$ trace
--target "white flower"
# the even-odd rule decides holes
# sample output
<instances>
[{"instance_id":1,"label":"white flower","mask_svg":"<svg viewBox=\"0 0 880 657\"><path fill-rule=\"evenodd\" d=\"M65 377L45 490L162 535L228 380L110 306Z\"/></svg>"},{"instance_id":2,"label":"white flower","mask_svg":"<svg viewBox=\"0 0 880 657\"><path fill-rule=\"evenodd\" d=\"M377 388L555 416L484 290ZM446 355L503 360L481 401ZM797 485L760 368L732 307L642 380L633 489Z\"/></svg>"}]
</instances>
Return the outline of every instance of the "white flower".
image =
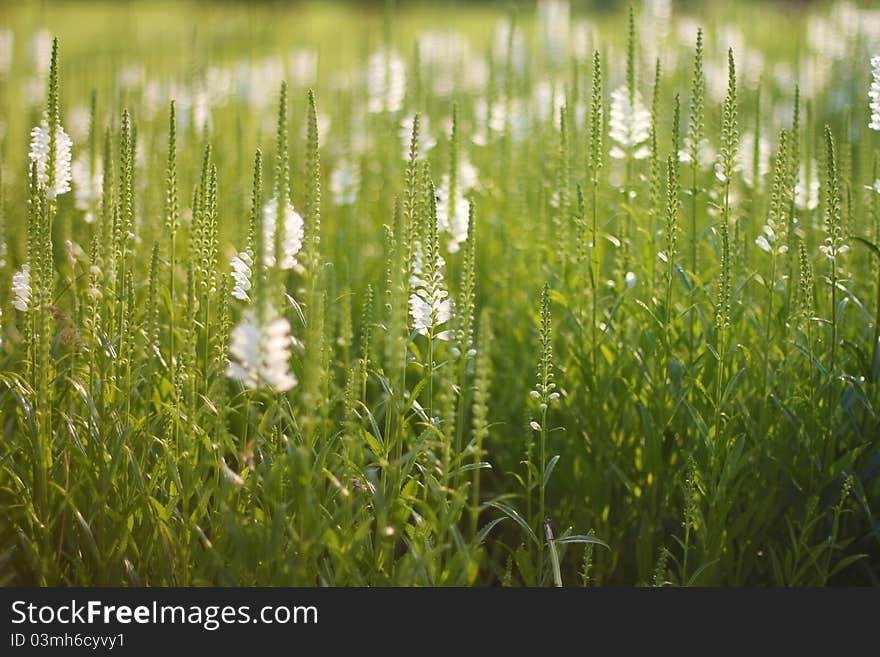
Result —
<instances>
[{"instance_id":1,"label":"white flower","mask_svg":"<svg viewBox=\"0 0 880 657\"><path fill-rule=\"evenodd\" d=\"M367 74L368 111L374 113L386 111L395 112L402 109L406 88L406 70L404 62L394 50L389 50L384 47L369 57L367 64Z\"/></svg>"},{"instance_id":2,"label":"white flower","mask_svg":"<svg viewBox=\"0 0 880 657\"><path fill-rule=\"evenodd\" d=\"M194 95L192 111L194 126L199 135L204 135L210 130L212 125L211 108L210 100L207 93L204 89L199 89Z\"/></svg>"},{"instance_id":3,"label":"white flower","mask_svg":"<svg viewBox=\"0 0 880 657\"><path fill-rule=\"evenodd\" d=\"M835 245L831 237L826 237L825 244L819 246L819 251L830 260L835 260L837 256L841 255L847 252L849 249L848 245L844 244Z\"/></svg>"},{"instance_id":4,"label":"white flower","mask_svg":"<svg viewBox=\"0 0 880 657\"><path fill-rule=\"evenodd\" d=\"M530 123L526 107L522 99L516 98L509 101L502 96L490 104L483 98L478 98L474 105L475 124L472 139L474 144L484 146L490 142L490 135L498 135L507 130L510 137L516 142L522 141L528 134Z\"/></svg>"},{"instance_id":5,"label":"white flower","mask_svg":"<svg viewBox=\"0 0 880 657\"><path fill-rule=\"evenodd\" d=\"M872 81L869 92L871 115L871 119L868 127L873 130L880 130L880 55L871 58L872 76Z\"/></svg>"},{"instance_id":6,"label":"white flower","mask_svg":"<svg viewBox=\"0 0 880 657\"><path fill-rule=\"evenodd\" d=\"M286 392L296 385L297 381L289 369L289 365L292 342L290 322L285 318L277 317L268 321L261 327L251 312L246 312L241 321L231 332L230 353L233 359L228 366L227 373L229 377L240 382L249 389L269 387L279 392Z\"/></svg>"},{"instance_id":7,"label":"white flower","mask_svg":"<svg viewBox=\"0 0 880 657\"><path fill-rule=\"evenodd\" d=\"M756 186L753 178L754 169L755 143L754 133L746 132L742 137L737 154L737 163L742 173L743 179L749 187L758 186L756 187L761 188L764 177L770 170L770 146L766 139L762 136L758 141L758 180Z\"/></svg>"},{"instance_id":8,"label":"white flower","mask_svg":"<svg viewBox=\"0 0 880 657\"><path fill-rule=\"evenodd\" d=\"M29 263L24 263L21 270L14 273L12 281L12 292L14 296L12 304L19 311L24 312L28 312L31 296L30 273L30 268Z\"/></svg>"},{"instance_id":9,"label":"white flower","mask_svg":"<svg viewBox=\"0 0 880 657\"><path fill-rule=\"evenodd\" d=\"M71 173L71 157L72 141L59 123L56 130L56 154L54 166L54 183L52 188L47 190L47 196L51 199L66 192L70 191ZM43 119L40 124L32 129L29 156L31 162L36 163L38 182L42 187L46 187L50 181L47 169L50 145L49 130L47 120Z\"/></svg>"},{"instance_id":10,"label":"white flower","mask_svg":"<svg viewBox=\"0 0 880 657\"><path fill-rule=\"evenodd\" d=\"M234 285L231 293L234 298L246 301L250 300L248 293L252 287L251 281L253 260L250 251L244 251L233 257L230 263L232 270L232 274Z\"/></svg>"},{"instance_id":11,"label":"white flower","mask_svg":"<svg viewBox=\"0 0 880 657\"><path fill-rule=\"evenodd\" d=\"M451 194L451 181L449 175L443 175L440 185L436 190L437 204L437 228L440 233L446 232L452 237L447 244L447 250L451 253L458 252L461 243L467 240L469 216L469 203L464 196L477 187L478 181L478 173L476 168L470 161L466 153L461 153L457 161L455 193Z\"/></svg>"},{"instance_id":12,"label":"white flower","mask_svg":"<svg viewBox=\"0 0 880 657\"><path fill-rule=\"evenodd\" d=\"M440 298L432 299L428 297L426 293L421 291L411 294L409 301L410 309L414 330L423 335L429 335L432 327L440 325L448 321L451 315L451 304L449 300ZM438 339L449 340L449 331L443 331L435 335ZM446 295L445 290L442 294Z\"/></svg>"},{"instance_id":13,"label":"white flower","mask_svg":"<svg viewBox=\"0 0 880 657\"><path fill-rule=\"evenodd\" d=\"M281 269L292 269L298 265L297 256L302 247L304 234L304 223L302 217L296 212L291 204L287 201L283 224L283 233L280 237L281 243ZM231 294L234 298L246 301L250 301L249 292L252 288L251 280L254 257L253 249L249 248L235 255L230 262L233 287ZM278 197L273 197L263 207L262 213L263 263L265 267L274 267L276 263L275 240L278 221Z\"/></svg>"},{"instance_id":14,"label":"white flower","mask_svg":"<svg viewBox=\"0 0 880 657\"><path fill-rule=\"evenodd\" d=\"M434 95L441 97L448 97L457 91L474 90L474 83L487 74L485 62L481 58L475 57L471 51L468 39L460 32L438 29L433 29L418 35L418 45L419 59L424 71L429 71L425 81L430 82ZM482 88L486 85L484 78L477 88Z\"/></svg>"},{"instance_id":15,"label":"white flower","mask_svg":"<svg viewBox=\"0 0 880 657\"><path fill-rule=\"evenodd\" d=\"M466 155L462 154L459 159L457 185L465 193L478 187L478 170L470 161Z\"/></svg>"},{"instance_id":16,"label":"white flower","mask_svg":"<svg viewBox=\"0 0 880 657\"><path fill-rule=\"evenodd\" d=\"M474 105L474 112L476 123L475 130L472 137L472 141L478 145L486 145L488 142L489 132L500 133L504 128L506 120L505 104L501 101L497 100L489 104L485 98L478 98Z\"/></svg>"},{"instance_id":17,"label":"white flower","mask_svg":"<svg viewBox=\"0 0 880 657\"><path fill-rule=\"evenodd\" d=\"M616 144L610 152L612 158L623 159L629 154L636 159L643 159L649 156L650 151L646 143L650 135L651 123L651 114L643 105L640 94L636 92L631 105L629 92L626 86L620 86L611 93L611 106L609 120L609 136Z\"/></svg>"},{"instance_id":18,"label":"white flower","mask_svg":"<svg viewBox=\"0 0 880 657\"><path fill-rule=\"evenodd\" d=\"M291 204L287 201L284 216L284 233L281 237L282 257L280 269L293 269L297 264L296 257L302 247L304 232L304 223L302 217L296 212ZM270 268L276 264L275 251L275 233L278 216L278 202L277 197L273 197L263 207L264 264Z\"/></svg>"},{"instance_id":19,"label":"white flower","mask_svg":"<svg viewBox=\"0 0 880 657\"><path fill-rule=\"evenodd\" d=\"M818 166L815 160L811 160L810 179L806 181L807 176L805 164L800 166L798 180L795 191L795 202L798 208L802 210L813 210L817 208L819 203L819 198L820 184L818 174Z\"/></svg>"},{"instance_id":20,"label":"white flower","mask_svg":"<svg viewBox=\"0 0 880 657\"><path fill-rule=\"evenodd\" d=\"M827 216L823 228L825 235L824 243L819 246L819 251L831 261L836 260L838 256L842 255L848 251L849 247L845 242L844 233L839 223L839 219L832 216Z\"/></svg>"},{"instance_id":21,"label":"white flower","mask_svg":"<svg viewBox=\"0 0 880 657\"><path fill-rule=\"evenodd\" d=\"M101 298L102 294L101 295L100 283L103 277L103 273L98 265L92 264L89 268L89 277L88 288L86 293L88 298L95 301Z\"/></svg>"},{"instance_id":22,"label":"white flower","mask_svg":"<svg viewBox=\"0 0 880 657\"><path fill-rule=\"evenodd\" d=\"M417 241L414 244L410 281L413 291L409 299L410 312L413 322L413 330L425 336L432 335L439 340L449 340L450 332L446 330L434 334L434 329L446 323L451 319L452 307L444 282L442 269L445 264L444 259L437 252L434 263L425 262L421 243Z\"/></svg>"},{"instance_id":23,"label":"white flower","mask_svg":"<svg viewBox=\"0 0 880 657\"><path fill-rule=\"evenodd\" d=\"M101 196L103 187L103 168L101 159L96 159L94 173L91 174L88 154L84 152L73 162L71 173L73 184L76 209L87 211L84 218L87 223L93 223L95 219L94 211Z\"/></svg>"},{"instance_id":24,"label":"white flower","mask_svg":"<svg viewBox=\"0 0 880 657\"><path fill-rule=\"evenodd\" d=\"M441 180L441 185L436 189L437 199L437 224L438 232L448 232L451 238L446 247L451 254L458 251L461 243L467 240L469 214L469 204L463 195L461 187L457 186L454 194L455 198L450 201L450 185L449 176L444 175Z\"/></svg>"},{"instance_id":25,"label":"white flower","mask_svg":"<svg viewBox=\"0 0 880 657\"><path fill-rule=\"evenodd\" d=\"M360 184L360 171L358 166L355 162L348 160L342 160L339 164L332 172L330 177L329 186L335 204L340 206L353 204L356 200Z\"/></svg>"},{"instance_id":26,"label":"white flower","mask_svg":"<svg viewBox=\"0 0 880 657\"><path fill-rule=\"evenodd\" d=\"M767 253L771 253L775 252L780 255L787 253L788 249L788 245L780 243L784 237L784 233L778 236L775 229L775 222L772 218L768 218L768 222L763 228L764 234L757 237L756 242L757 246Z\"/></svg>"}]
</instances>

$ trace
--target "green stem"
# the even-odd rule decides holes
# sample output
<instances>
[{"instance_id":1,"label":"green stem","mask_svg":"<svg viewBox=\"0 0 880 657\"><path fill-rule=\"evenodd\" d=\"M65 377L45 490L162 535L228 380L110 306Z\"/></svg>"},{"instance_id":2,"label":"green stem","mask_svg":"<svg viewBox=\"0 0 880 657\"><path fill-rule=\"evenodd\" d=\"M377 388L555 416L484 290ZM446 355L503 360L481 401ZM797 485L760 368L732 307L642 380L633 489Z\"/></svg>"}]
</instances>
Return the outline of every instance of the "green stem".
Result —
<instances>
[{"instance_id":1,"label":"green stem","mask_svg":"<svg viewBox=\"0 0 880 657\"><path fill-rule=\"evenodd\" d=\"M774 245L771 260L771 268L770 279L767 284L768 288L768 306L766 316L765 336L764 334L765 345L763 371L763 389L762 398L766 399L769 381L769 357L772 343L771 339L774 295L774 288L776 272L776 252Z\"/></svg>"},{"instance_id":2,"label":"green stem","mask_svg":"<svg viewBox=\"0 0 880 657\"><path fill-rule=\"evenodd\" d=\"M880 263L878 263L877 296L876 300L873 337L873 358L871 366L873 370L880 356L880 328ZM872 379L874 374L872 370Z\"/></svg>"},{"instance_id":3,"label":"green stem","mask_svg":"<svg viewBox=\"0 0 880 657\"><path fill-rule=\"evenodd\" d=\"M176 381L175 338L175 285L176 253L176 231L172 228L170 236L170 255L169 253L170 283L169 316L169 351L168 364L170 375L173 402L174 410L172 424L172 430L173 436L176 440L177 434L177 422L179 415Z\"/></svg>"},{"instance_id":4,"label":"green stem","mask_svg":"<svg viewBox=\"0 0 880 657\"><path fill-rule=\"evenodd\" d=\"M693 172L691 194L691 229L690 252L691 275L693 276L691 294L693 299L696 292L698 282L697 269L697 163L693 162L692 170ZM695 344L695 328L696 308L693 304L689 313L689 362L692 369L694 364Z\"/></svg>"},{"instance_id":5,"label":"green stem","mask_svg":"<svg viewBox=\"0 0 880 657\"><path fill-rule=\"evenodd\" d=\"M546 466L546 433L547 407L542 409L541 417L540 436L540 469L537 475L540 477L539 484L539 529L542 525L546 517L545 512L545 497L546 487L544 477ZM539 539L538 548L538 578L537 582L539 586L543 586L544 572L543 549L544 541ZM540 528L538 533L540 536Z\"/></svg>"},{"instance_id":6,"label":"green stem","mask_svg":"<svg viewBox=\"0 0 880 657\"><path fill-rule=\"evenodd\" d=\"M836 369L836 354L838 337L837 316L837 272L836 257L831 260L831 343L830 364L828 388L828 408L827 439L826 449L830 460L835 459L834 432L833 426L834 412L834 384Z\"/></svg>"},{"instance_id":7,"label":"green stem","mask_svg":"<svg viewBox=\"0 0 880 657\"><path fill-rule=\"evenodd\" d=\"M592 310L591 331L591 356L592 368L591 377L593 384L593 393L598 395L598 353L597 349L598 313L598 282L599 270L598 247L597 241L598 237L598 215L597 194L598 180L593 177L591 188L593 214L592 219L591 250L591 263ZM599 433L599 413L595 413L595 420L594 439Z\"/></svg>"}]
</instances>

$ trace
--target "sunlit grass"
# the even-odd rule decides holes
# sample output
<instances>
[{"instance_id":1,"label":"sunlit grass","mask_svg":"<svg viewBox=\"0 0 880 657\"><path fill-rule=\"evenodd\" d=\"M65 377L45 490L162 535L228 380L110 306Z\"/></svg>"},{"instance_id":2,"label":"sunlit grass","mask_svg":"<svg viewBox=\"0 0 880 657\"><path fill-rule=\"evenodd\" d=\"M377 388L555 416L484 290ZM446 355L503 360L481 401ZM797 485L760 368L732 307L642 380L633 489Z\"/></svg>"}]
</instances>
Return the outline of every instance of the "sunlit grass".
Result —
<instances>
[{"instance_id":1,"label":"sunlit grass","mask_svg":"<svg viewBox=\"0 0 880 657\"><path fill-rule=\"evenodd\" d=\"M626 10L589 11L559 2L519 5L510 13L492 4L407 4L393 11L371 3L280 5L88 2L3 6L0 21L0 583L47 585L809 585L877 583L880 434L880 191L876 133L869 129L870 48L880 47L880 14L837 3L795 13L768 6L709 7L694 15L663 14L661 2ZM73 190L65 191L64 133L73 137ZM48 65L54 36L58 37L58 67Z\"/></svg>"}]
</instances>

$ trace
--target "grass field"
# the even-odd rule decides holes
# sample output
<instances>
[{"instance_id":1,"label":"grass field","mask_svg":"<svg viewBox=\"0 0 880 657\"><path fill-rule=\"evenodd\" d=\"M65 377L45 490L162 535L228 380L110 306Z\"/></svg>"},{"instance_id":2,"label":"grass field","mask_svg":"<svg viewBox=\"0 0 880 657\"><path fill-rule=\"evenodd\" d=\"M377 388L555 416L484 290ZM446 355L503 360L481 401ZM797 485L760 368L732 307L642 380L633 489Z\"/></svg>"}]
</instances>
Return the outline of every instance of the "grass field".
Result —
<instances>
[{"instance_id":1,"label":"grass field","mask_svg":"<svg viewBox=\"0 0 880 657\"><path fill-rule=\"evenodd\" d=\"M849 3L599 3L353 3L49 2L0 4L0 585L594 586L811 586L880 584L880 58L880 12Z\"/></svg>"}]
</instances>

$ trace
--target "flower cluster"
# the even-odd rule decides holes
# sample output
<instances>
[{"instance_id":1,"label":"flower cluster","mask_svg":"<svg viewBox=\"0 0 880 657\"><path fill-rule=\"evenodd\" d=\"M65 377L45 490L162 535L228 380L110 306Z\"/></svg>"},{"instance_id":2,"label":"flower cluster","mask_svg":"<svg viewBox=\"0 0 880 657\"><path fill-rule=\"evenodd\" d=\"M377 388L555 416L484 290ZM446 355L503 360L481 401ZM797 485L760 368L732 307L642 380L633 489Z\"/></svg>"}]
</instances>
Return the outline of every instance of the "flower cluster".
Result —
<instances>
[{"instance_id":1,"label":"flower cluster","mask_svg":"<svg viewBox=\"0 0 880 657\"><path fill-rule=\"evenodd\" d=\"M465 196L477 185L477 170L467 158L463 157L458 163L454 193L450 193L451 184L449 175L444 175L441 179L441 184L436 190L437 202L438 232L446 232L451 236L447 246L447 250L451 253L457 252L461 244L467 240L469 212L469 204Z\"/></svg>"},{"instance_id":2,"label":"flower cluster","mask_svg":"<svg viewBox=\"0 0 880 657\"><path fill-rule=\"evenodd\" d=\"M85 211L84 221L92 224L95 220L95 210L101 197L103 186L103 166L100 158L95 161L94 170L92 172L87 153L84 153L73 162L71 171L74 191L75 206L79 210Z\"/></svg>"},{"instance_id":3,"label":"flower cluster","mask_svg":"<svg viewBox=\"0 0 880 657\"><path fill-rule=\"evenodd\" d=\"M29 156L31 162L36 164L38 182L41 187L46 188L47 196L51 199L70 191L71 175L72 141L60 124L56 127L55 142L56 146L54 168L54 180L51 188L48 188L50 178L48 168L48 163L50 147L50 139L49 128L47 120L43 119L40 124L32 129Z\"/></svg>"},{"instance_id":4,"label":"flower cluster","mask_svg":"<svg viewBox=\"0 0 880 657\"><path fill-rule=\"evenodd\" d=\"M413 291L409 299L410 312L413 322L413 330L422 335L434 337L441 340L450 340L450 330L444 330L434 334L436 328L445 324L451 319L452 307L445 285L442 268L445 264L444 258L437 253L434 258L434 262L425 262L422 246L420 242L415 242L414 246L410 282Z\"/></svg>"},{"instance_id":5,"label":"flower cluster","mask_svg":"<svg viewBox=\"0 0 880 657\"><path fill-rule=\"evenodd\" d=\"M254 263L251 251L246 250L233 257L230 263L232 269L233 287L231 294L234 298L244 301L251 301L248 292L252 289L251 277L252 275L252 267Z\"/></svg>"},{"instance_id":6,"label":"flower cluster","mask_svg":"<svg viewBox=\"0 0 880 657\"><path fill-rule=\"evenodd\" d=\"M788 133L783 130L780 136L779 144L774 171L773 182L766 223L763 227L763 235L759 235L756 239L757 246L766 252L771 254L782 255L788 252L787 237L787 224L786 209L791 200L790 182L788 178L790 165L788 147Z\"/></svg>"},{"instance_id":7,"label":"flower cluster","mask_svg":"<svg viewBox=\"0 0 880 657\"><path fill-rule=\"evenodd\" d=\"M293 269L297 264L297 255L302 248L304 233L304 221L300 214L296 212L292 205L288 202L284 211L283 232L281 237L282 257L279 265L281 269ZM263 207L264 262L267 267L275 266L276 262L275 249L275 233L278 222L278 197L273 197Z\"/></svg>"},{"instance_id":8,"label":"flower cluster","mask_svg":"<svg viewBox=\"0 0 880 657\"><path fill-rule=\"evenodd\" d=\"M243 315L241 322L231 331L230 352L233 359L228 366L227 373L229 377L242 383L246 388L255 389L267 386L279 392L285 392L297 385L297 380L289 370L292 342L290 322L284 317L276 317L268 320L261 324L250 310Z\"/></svg>"},{"instance_id":9,"label":"flower cluster","mask_svg":"<svg viewBox=\"0 0 880 657\"><path fill-rule=\"evenodd\" d=\"M650 150L647 144L650 134L651 126L651 114L642 102L640 94L636 92L632 100L626 86L621 86L613 91L611 95L611 105L609 119L609 136L616 144L610 151L611 158L622 159L630 156L636 159L646 159L650 154Z\"/></svg>"},{"instance_id":10,"label":"flower cluster","mask_svg":"<svg viewBox=\"0 0 880 657\"><path fill-rule=\"evenodd\" d=\"M372 113L386 112L396 112L402 109L406 88L406 68L403 59L393 50L382 48L369 57L367 64L367 75L368 111Z\"/></svg>"},{"instance_id":11,"label":"flower cluster","mask_svg":"<svg viewBox=\"0 0 880 657\"><path fill-rule=\"evenodd\" d=\"M30 268L29 263L25 263L20 270L14 273L12 281L12 291L14 298L11 304L19 311L24 312L28 312L31 296L30 273Z\"/></svg>"},{"instance_id":12,"label":"flower cluster","mask_svg":"<svg viewBox=\"0 0 880 657\"><path fill-rule=\"evenodd\" d=\"M329 188L333 196L334 203L339 206L350 205L354 203L357 197L361 182L360 170L356 162L344 158L335 169L331 173L329 184Z\"/></svg>"},{"instance_id":13,"label":"flower cluster","mask_svg":"<svg viewBox=\"0 0 880 657\"><path fill-rule=\"evenodd\" d=\"M869 91L871 115L871 119L868 127L873 130L880 130L880 54L871 58L872 76L872 83Z\"/></svg>"}]
</instances>

